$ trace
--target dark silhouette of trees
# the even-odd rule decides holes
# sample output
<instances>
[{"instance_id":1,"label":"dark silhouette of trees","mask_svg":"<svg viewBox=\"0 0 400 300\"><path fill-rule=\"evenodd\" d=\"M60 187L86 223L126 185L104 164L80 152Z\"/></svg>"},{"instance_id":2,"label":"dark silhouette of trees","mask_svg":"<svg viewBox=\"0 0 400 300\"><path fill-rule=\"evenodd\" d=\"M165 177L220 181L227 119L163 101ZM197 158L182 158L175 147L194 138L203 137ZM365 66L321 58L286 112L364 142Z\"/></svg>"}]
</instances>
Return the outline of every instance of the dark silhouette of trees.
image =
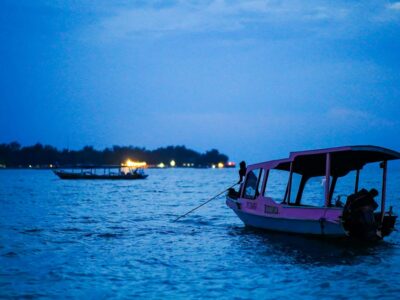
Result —
<instances>
[{"instance_id":1,"label":"dark silhouette of trees","mask_svg":"<svg viewBox=\"0 0 400 300\"><path fill-rule=\"evenodd\" d=\"M52 146L38 143L34 145L23 147L18 142L12 142L8 144L0 144L0 165L11 167L28 167L29 165L43 167L48 167L49 165L60 166L84 164L103 165L116 165L129 159L137 161L145 161L149 164L154 165L162 162L167 165L171 160L175 160L176 166L180 166L189 164L195 167L208 167L219 162L226 163L229 157L215 149L202 153L189 149L184 146L170 146L158 148L154 150L148 150L144 148L129 146L115 146L101 150L97 150L90 146L86 146L79 150L71 150L67 149L59 150Z\"/></svg>"},{"instance_id":2,"label":"dark silhouette of trees","mask_svg":"<svg viewBox=\"0 0 400 300\"><path fill-rule=\"evenodd\" d=\"M209 151L199 157L198 158L196 161L196 165L205 166L207 166L211 164L217 164L220 162L224 162L224 163L228 161L228 156L224 155L225 154L220 154L218 150L214 149L213 149Z\"/></svg>"}]
</instances>

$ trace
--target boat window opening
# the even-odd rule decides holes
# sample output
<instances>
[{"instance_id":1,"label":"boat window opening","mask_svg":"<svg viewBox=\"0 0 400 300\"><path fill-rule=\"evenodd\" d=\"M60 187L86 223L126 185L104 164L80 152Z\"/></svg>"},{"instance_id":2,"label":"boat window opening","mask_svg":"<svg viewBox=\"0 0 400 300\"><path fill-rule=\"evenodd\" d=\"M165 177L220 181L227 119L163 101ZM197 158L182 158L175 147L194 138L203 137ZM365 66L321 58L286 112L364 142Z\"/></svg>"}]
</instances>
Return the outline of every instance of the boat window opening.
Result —
<instances>
[{"instance_id":1,"label":"boat window opening","mask_svg":"<svg viewBox=\"0 0 400 300\"><path fill-rule=\"evenodd\" d=\"M301 200L301 205L308 206L324 206L325 200L325 180L326 180L325 176L317 176L309 178L305 184Z\"/></svg>"},{"instance_id":2,"label":"boat window opening","mask_svg":"<svg viewBox=\"0 0 400 300\"><path fill-rule=\"evenodd\" d=\"M379 207L381 206L382 188L383 181L382 174L383 170L379 163L371 163L364 166L359 175L358 182L358 191L364 189L368 191L372 189L376 189L379 194L375 197L375 201L378 203ZM340 207L346 203L347 197L355 193L357 186L357 170L353 170L343 177L339 177L336 186L332 199L332 206ZM392 195L387 198L389 206L393 206L397 195Z\"/></svg>"},{"instance_id":3,"label":"boat window opening","mask_svg":"<svg viewBox=\"0 0 400 300\"><path fill-rule=\"evenodd\" d=\"M355 170L350 172L344 176L340 177L337 178L337 180L331 199L331 206L338 207L343 207L346 202L348 196L354 193L355 191L355 187L356 177L357 171Z\"/></svg>"},{"instance_id":4,"label":"boat window opening","mask_svg":"<svg viewBox=\"0 0 400 300\"><path fill-rule=\"evenodd\" d=\"M267 197L271 198L275 201L278 202L283 202L286 192L289 179L290 172L285 170L271 169L270 168L269 172L264 192L264 196ZM292 184L292 186L296 186L293 183Z\"/></svg>"},{"instance_id":5,"label":"boat window opening","mask_svg":"<svg viewBox=\"0 0 400 300\"><path fill-rule=\"evenodd\" d=\"M255 199L259 194L260 196L260 190L262 186L263 176L263 169L257 169L251 171L247 173L245 186L244 193L243 197L247 199Z\"/></svg>"},{"instance_id":6,"label":"boat window opening","mask_svg":"<svg viewBox=\"0 0 400 300\"><path fill-rule=\"evenodd\" d=\"M364 189L368 190L368 191L372 189L376 189L379 193L377 197L375 197L375 201L381 206L382 189L383 180L382 176L383 170L380 166L380 163L372 163L364 166L360 173L359 184L359 190ZM398 195L394 195L390 196L390 192L386 198L386 207L393 206L395 203L396 199L398 199ZM389 171L390 171L390 166L388 167Z\"/></svg>"}]
</instances>

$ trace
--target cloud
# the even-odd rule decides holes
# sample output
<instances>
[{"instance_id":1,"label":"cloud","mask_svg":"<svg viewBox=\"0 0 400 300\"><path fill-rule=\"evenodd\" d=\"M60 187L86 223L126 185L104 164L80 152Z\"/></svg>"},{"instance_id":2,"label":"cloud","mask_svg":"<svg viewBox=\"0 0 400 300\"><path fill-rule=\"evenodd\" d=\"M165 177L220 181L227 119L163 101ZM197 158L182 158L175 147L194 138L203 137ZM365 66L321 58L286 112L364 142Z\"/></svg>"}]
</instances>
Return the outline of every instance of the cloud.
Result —
<instances>
[{"instance_id":1,"label":"cloud","mask_svg":"<svg viewBox=\"0 0 400 300\"><path fill-rule=\"evenodd\" d=\"M371 127L392 127L397 125L397 123L388 119L382 118L377 116L372 113L366 111L355 109L340 107L330 109L327 113L327 119L335 123L335 124L339 124L343 126L360 127L366 128Z\"/></svg>"},{"instance_id":2,"label":"cloud","mask_svg":"<svg viewBox=\"0 0 400 300\"><path fill-rule=\"evenodd\" d=\"M328 111L328 116L332 118L335 118L343 120L350 119L362 120L363 121L369 119L371 116L371 114L367 112L359 110L347 108L333 108Z\"/></svg>"},{"instance_id":3,"label":"cloud","mask_svg":"<svg viewBox=\"0 0 400 300\"><path fill-rule=\"evenodd\" d=\"M348 6L338 4L332 5L321 4L317 1L311 1L306 3L302 1L290 1L240 0L236 1L215 0L206 2L179 1L173 5L160 7L150 3L146 6L120 9L116 14L103 20L101 24L101 29L108 38L121 38L143 34L162 35L174 33L229 32L235 32L245 29L271 28L280 26L287 30L288 24L294 27L298 25L304 25L323 22L327 23L342 20L348 17L350 11Z\"/></svg>"},{"instance_id":4,"label":"cloud","mask_svg":"<svg viewBox=\"0 0 400 300\"><path fill-rule=\"evenodd\" d=\"M391 10L398 11L400 11L400 2L392 2L394 3L387 4L386 7Z\"/></svg>"}]
</instances>

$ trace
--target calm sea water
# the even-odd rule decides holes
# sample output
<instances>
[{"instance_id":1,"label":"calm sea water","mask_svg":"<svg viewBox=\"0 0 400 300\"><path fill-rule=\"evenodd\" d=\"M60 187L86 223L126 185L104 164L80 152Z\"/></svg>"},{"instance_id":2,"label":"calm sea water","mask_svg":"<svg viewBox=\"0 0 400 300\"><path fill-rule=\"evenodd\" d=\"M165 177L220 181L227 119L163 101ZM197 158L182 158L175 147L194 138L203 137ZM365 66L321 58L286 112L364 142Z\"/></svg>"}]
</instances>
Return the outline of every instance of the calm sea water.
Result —
<instances>
[{"instance_id":1,"label":"calm sea water","mask_svg":"<svg viewBox=\"0 0 400 300\"><path fill-rule=\"evenodd\" d=\"M211 170L168 169L164 170L148 170L149 178L143 181L62 181L49 171L19 170L0 170L0 297L22 297L121 298L130 297L160 299L196 299L200 298L243 299L274 299L281 297L340 299L360 298L379 299L398 299L400 295L400 234L395 232L383 242L376 245L354 245L257 231L246 228L225 205L223 197L210 203L179 222L171 222L174 218L218 193L237 179L236 170ZM400 211L400 180L397 172L389 185L390 200ZM370 184L380 186L379 180L368 179Z\"/></svg>"}]
</instances>

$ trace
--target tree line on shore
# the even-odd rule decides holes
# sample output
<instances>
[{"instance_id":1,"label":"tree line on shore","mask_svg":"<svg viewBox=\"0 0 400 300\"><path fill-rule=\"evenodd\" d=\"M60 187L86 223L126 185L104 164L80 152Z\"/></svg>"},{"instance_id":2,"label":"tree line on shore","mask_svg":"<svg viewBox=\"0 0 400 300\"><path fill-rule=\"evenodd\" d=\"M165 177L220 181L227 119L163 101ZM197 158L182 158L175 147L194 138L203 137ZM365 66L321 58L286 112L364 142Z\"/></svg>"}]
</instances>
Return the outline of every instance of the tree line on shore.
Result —
<instances>
[{"instance_id":1,"label":"tree line on shore","mask_svg":"<svg viewBox=\"0 0 400 300\"><path fill-rule=\"evenodd\" d=\"M189 149L184 146L170 146L158 148L154 150L131 146L114 146L101 150L97 150L90 146L86 146L79 150L74 150L66 149L60 150L50 145L43 145L39 143L31 146L22 146L17 142L0 144L0 164L4 167L22 167L37 166L41 167L54 166L81 165L85 164L102 165L118 165L129 159L137 161L144 161L148 164L155 165L161 163L169 164L173 159L177 166L189 165L195 167L208 167L215 164L228 162L228 156L214 149L202 153Z\"/></svg>"}]
</instances>

